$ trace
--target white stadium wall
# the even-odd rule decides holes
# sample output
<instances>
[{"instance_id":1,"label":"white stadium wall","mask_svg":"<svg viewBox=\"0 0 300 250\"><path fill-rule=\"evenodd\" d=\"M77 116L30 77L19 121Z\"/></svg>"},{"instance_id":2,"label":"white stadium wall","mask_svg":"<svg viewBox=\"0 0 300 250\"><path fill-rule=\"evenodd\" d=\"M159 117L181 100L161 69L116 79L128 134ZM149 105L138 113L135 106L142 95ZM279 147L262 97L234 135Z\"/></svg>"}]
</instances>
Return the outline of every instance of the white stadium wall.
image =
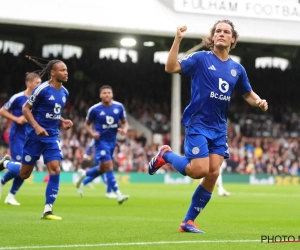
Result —
<instances>
[{"instance_id":1,"label":"white stadium wall","mask_svg":"<svg viewBox=\"0 0 300 250\"><path fill-rule=\"evenodd\" d=\"M138 34L147 34L165 36L174 36L177 25L188 25L187 37L198 38L207 33L215 21L226 18L232 20L240 34L240 41L261 43L280 44L300 45L300 4L295 0L199 0L84 0L54 0L50 1L32 0L0 0L0 23L54 27L58 27L105 31Z\"/></svg>"}]
</instances>

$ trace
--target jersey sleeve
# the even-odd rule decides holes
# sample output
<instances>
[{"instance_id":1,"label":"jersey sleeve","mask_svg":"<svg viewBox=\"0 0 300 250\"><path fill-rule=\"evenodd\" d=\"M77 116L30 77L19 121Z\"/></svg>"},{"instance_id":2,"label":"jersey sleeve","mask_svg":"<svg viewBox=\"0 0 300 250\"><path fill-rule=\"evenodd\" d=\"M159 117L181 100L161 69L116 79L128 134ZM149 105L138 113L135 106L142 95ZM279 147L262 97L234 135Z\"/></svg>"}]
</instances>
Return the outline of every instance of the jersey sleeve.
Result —
<instances>
[{"instance_id":1,"label":"jersey sleeve","mask_svg":"<svg viewBox=\"0 0 300 250\"><path fill-rule=\"evenodd\" d=\"M182 70L182 75L193 76L197 70L197 61L199 60L199 56L202 54L198 52L195 52L188 55L184 58L183 59L179 59L178 62L180 63Z\"/></svg>"},{"instance_id":2,"label":"jersey sleeve","mask_svg":"<svg viewBox=\"0 0 300 250\"><path fill-rule=\"evenodd\" d=\"M239 94L243 95L251 91L252 89L251 85L250 84L249 80L247 76L247 74L243 66L241 65L240 64L241 69L240 67L241 72L238 79L237 83L235 87L235 89Z\"/></svg>"},{"instance_id":3,"label":"jersey sleeve","mask_svg":"<svg viewBox=\"0 0 300 250\"><path fill-rule=\"evenodd\" d=\"M120 119L123 120L125 120L127 116L126 115L126 111L123 105L121 105Z\"/></svg>"},{"instance_id":4,"label":"jersey sleeve","mask_svg":"<svg viewBox=\"0 0 300 250\"><path fill-rule=\"evenodd\" d=\"M4 109L10 112L12 110L13 110L16 105L17 99L15 96L12 96L3 106Z\"/></svg>"},{"instance_id":5,"label":"jersey sleeve","mask_svg":"<svg viewBox=\"0 0 300 250\"><path fill-rule=\"evenodd\" d=\"M38 104L39 104L40 101L43 97L45 93L45 88L41 86L43 85L38 85L33 91L29 97L27 101L28 104L32 106L34 106Z\"/></svg>"},{"instance_id":6,"label":"jersey sleeve","mask_svg":"<svg viewBox=\"0 0 300 250\"><path fill-rule=\"evenodd\" d=\"M67 99L69 98L69 94L68 90L64 87L66 96L66 100Z\"/></svg>"},{"instance_id":7,"label":"jersey sleeve","mask_svg":"<svg viewBox=\"0 0 300 250\"><path fill-rule=\"evenodd\" d=\"M87 120L90 122L94 122L95 118L95 113L93 107L92 107L88 110L87 114L86 119Z\"/></svg>"}]
</instances>

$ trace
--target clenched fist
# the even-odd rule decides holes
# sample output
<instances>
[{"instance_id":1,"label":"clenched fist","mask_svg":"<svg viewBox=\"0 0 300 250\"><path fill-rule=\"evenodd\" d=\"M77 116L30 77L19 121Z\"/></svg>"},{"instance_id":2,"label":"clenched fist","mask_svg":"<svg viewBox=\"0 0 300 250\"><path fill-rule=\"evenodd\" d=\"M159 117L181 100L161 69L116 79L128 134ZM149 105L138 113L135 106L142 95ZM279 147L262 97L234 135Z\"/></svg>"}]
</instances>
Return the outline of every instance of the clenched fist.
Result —
<instances>
[{"instance_id":1,"label":"clenched fist","mask_svg":"<svg viewBox=\"0 0 300 250\"><path fill-rule=\"evenodd\" d=\"M266 111L267 111L268 107L268 104L266 100L264 99L260 99L262 100L257 100L256 103L257 104L260 109L261 107L261 110Z\"/></svg>"},{"instance_id":2,"label":"clenched fist","mask_svg":"<svg viewBox=\"0 0 300 250\"><path fill-rule=\"evenodd\" d=\"M178 27L177 28L177 32L176 37L180 39L182 39L185 35L187 28L187 26L180 26Z\"/></svg>"}]
</instances>

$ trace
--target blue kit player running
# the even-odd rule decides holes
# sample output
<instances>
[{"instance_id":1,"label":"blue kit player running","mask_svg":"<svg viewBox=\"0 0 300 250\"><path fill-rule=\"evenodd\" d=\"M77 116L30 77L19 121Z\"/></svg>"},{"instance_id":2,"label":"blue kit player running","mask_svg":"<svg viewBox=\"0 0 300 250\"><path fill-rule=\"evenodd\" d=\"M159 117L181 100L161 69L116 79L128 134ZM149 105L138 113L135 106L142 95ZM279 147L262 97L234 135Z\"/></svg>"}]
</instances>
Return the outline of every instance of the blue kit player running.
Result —
<instances>
[{"instance_id":1,"label":"blue kit player running","mask_svg":"<svg viewBox=\"0 0 300 250\"><path fill-rule=\"evenodd\" d=\"M148 171L151 176L162 166L167 163L172 164L177 171L194 179L204 178L202 182L194 192L191 203L186 215L179 228L179 232L203 233L194 222L201 211L205 208L211 197L217 179L219 175L220 167L224 159L229 157L227 139L226 115L230 102L231 95L234 90L241 94L246 101L251 105L259 108L265 112L268 108L266 100L262 99L252 90L245 70L242 65L232 60L229 56L229 51L235 47L238 38L238 34L232 22L228 20L222 20L216 22L212 28L209 36L203 38L203 44L211 50L193 53L189 55L184 59L178 61L178 56L180 44L187 30L186 26L178 27L174 41L169 53L165 69L169 73L179 73L191 77L191 99L189 104L184 111L182 120L186 130L184 145L185 156L174 154L169 146L163 145L156 156L150 161Z\"/></svg>"},{"instance_id":2,"label":"blue kit player running","mask_svg":"<svg viewBox=\"0 0 300 250\"><path fill-rule=\"evenodd\" d=\"M47 65L43 65L30 56L29 58L44 68L40 73L41 78L47 72L49 80L40 84L34 90L23 107L23 113L29 124L26 127L26 136L22 154L21 167L19 163L8 161L5 158L0 161L0 170L4 167L18 175L23 179L28 178L31 174L37 160L43 155L44 161L47 167L49 174L49 180L46 189L46 200L42 219L55 220L61 220L61 217L54 215L52 209L54 203L57 197L59 189L60 167L60 163L62 159L62 152L60 147L59 130L60 122L64 129L70 129L73 125L72 121L68 120L64 120L61 116L62 111L69 95L68 91L63 87L62 83L67 81L68 77L68 73L66 65L60 60L50 60Z\"/></svg>"},{"instance_id":3,"label":"blue kit player running","mask_svg":"<svg viewBox=\"0 0 300 250\"><path fill-rule=\"evenodd\" d=\"M22 108L25 103L35 87L41 83L41 79L39 75L35 73L27 73L25 80L26 86L26 90L18 93L12 96L3 106L0 110L0 116L8 119L12 121L9 136L9 146L12 160L17 162L21 161L23 147L25 139L25 132L26 120L22 112ZM13 181L11 189L4 202L11 205L21 205L15 198L17 192L21 186L23 184L24 180L18 176L15 176L13 172L7 171L4 175L0 182L0 199L1 197L2 189L5 184L13 178Z\"/></svg>"},{"instance_id":4,"label":"blue kit player running","mask_svg":"<svg viewBox=\"0 0 300 250\"><path fill-rule=\"evenodd\" d=\"M92 106L88 111L86 119L85 126L88 132L95 140L95 156L96 162L99 162L99 168L93 168L87 171L81 169L79 172L80 177L76 185L79 187L81 183L86 176L93 177L101 174L106 173L107 186L108 184L110 186L117 196L118 203L121 204L130 197L127 195L123 195L120 191L113 172L113 152L115 148L117 139L117 134L118 132L124 135L127 133L128 127L125 110L122 104L113 100L113 92L111 86L105 85L100 88L100 96L101 102ZM91 126L93 122L94 130ZM119 123L121 123L121 127L119 127Z\"/></svg>"},{"instance_id":5,"label":"blue kit player running","mask_svg":"<svg viewBox=\"0 0 300 250\"><path fill-rule=\"evenodd\" d=\"M90 183L96 178L99 176L94 175L96 176L89 176L85 178L82 182L78 182L78 185L76 185L78 191L78 195L83 196L83 192L84 186L88 185ZM103 182L106 186L106 192L105 197L108 198L117 198L116 194L113 191L112 193L112 189L107 183L106 178L106 174L101 174L97 171L101 177ZM88 146L88 147L84 155L84 158L87 158L92 152L95 145L95 139L92 139ZM95 156L95 166L93 167L96 171L98 168L99 164ZM81 169L80 171L82 171Z\"/></svg>"}]
</instances>

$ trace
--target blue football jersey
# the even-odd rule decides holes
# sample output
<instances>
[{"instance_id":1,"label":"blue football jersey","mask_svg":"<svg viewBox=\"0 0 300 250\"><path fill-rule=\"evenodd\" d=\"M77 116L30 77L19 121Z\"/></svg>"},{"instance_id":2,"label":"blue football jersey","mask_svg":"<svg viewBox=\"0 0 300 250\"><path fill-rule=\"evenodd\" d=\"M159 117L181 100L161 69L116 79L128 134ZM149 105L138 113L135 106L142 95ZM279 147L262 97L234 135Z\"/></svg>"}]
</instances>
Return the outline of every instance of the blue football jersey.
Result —
<instances>
[{"instance_id":1,"label":"blue football jersey","mask_svg":"<svg viewBox=\"0 0 300 250\"><path fill-rule=\"evenodd\" d=\"M184 111L182 121L184 126L195 125L204 128L213 130L218 132L222 132L226 131L227 112L229 107L231 97L233 90L235 90L242 95L251 91L252 89L245 70L242 65L234 61L230 58L226 61L221 61L213 52L201 51L189 55L185 58L178 61L182 68L182 74L191 77L191 99L189 104Z\"/></svg>"},{"instance_id":2,"label":"blue football jersey","mask_svg":"<svg viewBox=\"0 0 300 250\"><path fill-rule=\"evenodd\" d=\"M12 114L17 117L19 117L23 115L22 110L23 105L25 104L28 98L25 95L24 91L23 91L12 96L4 105L4 109L8 111ZM26 124L21 125L13 121L10 130L9 138L10 140L14 139L18 139L22 141L26 140L25 139L25 130Z\"/></svg>"},{"instance_id":3,"label":"blue football jersey","mask_svg":"<svg viewBox=\"0 0 300 250\"><path fill-rule=\"evenodd\" d=\"M62 87L59 91L53 87L47 81L42 83L34 89L27 102L32 106L32 113L34 117L38 124L42 127L48 132L49 136L59 136L59 127L62 111L66 103L67 97L68 99L69 94L66 88L62 86ZM26 128L26 135L33 137L38 137L35 132L34 128L30 124Z\"/></svg>"},{"instance_id":4,"label":"blue football jersey","mask_svg":"<svg viewBox=\"0 0 300 250\"><path fill-rule=\"evenodd\" d=\"M100 135L100 140L97 141L111 143L116 143L116 138L118 130L119 125L119 121L126 119L126 113L123 105L119 102L113 101L112 105L108 107L103 105L101 102L92 106L88 111L86 119L87 120L94 124L94 128Z\"/></svg>"}]
</instances>

